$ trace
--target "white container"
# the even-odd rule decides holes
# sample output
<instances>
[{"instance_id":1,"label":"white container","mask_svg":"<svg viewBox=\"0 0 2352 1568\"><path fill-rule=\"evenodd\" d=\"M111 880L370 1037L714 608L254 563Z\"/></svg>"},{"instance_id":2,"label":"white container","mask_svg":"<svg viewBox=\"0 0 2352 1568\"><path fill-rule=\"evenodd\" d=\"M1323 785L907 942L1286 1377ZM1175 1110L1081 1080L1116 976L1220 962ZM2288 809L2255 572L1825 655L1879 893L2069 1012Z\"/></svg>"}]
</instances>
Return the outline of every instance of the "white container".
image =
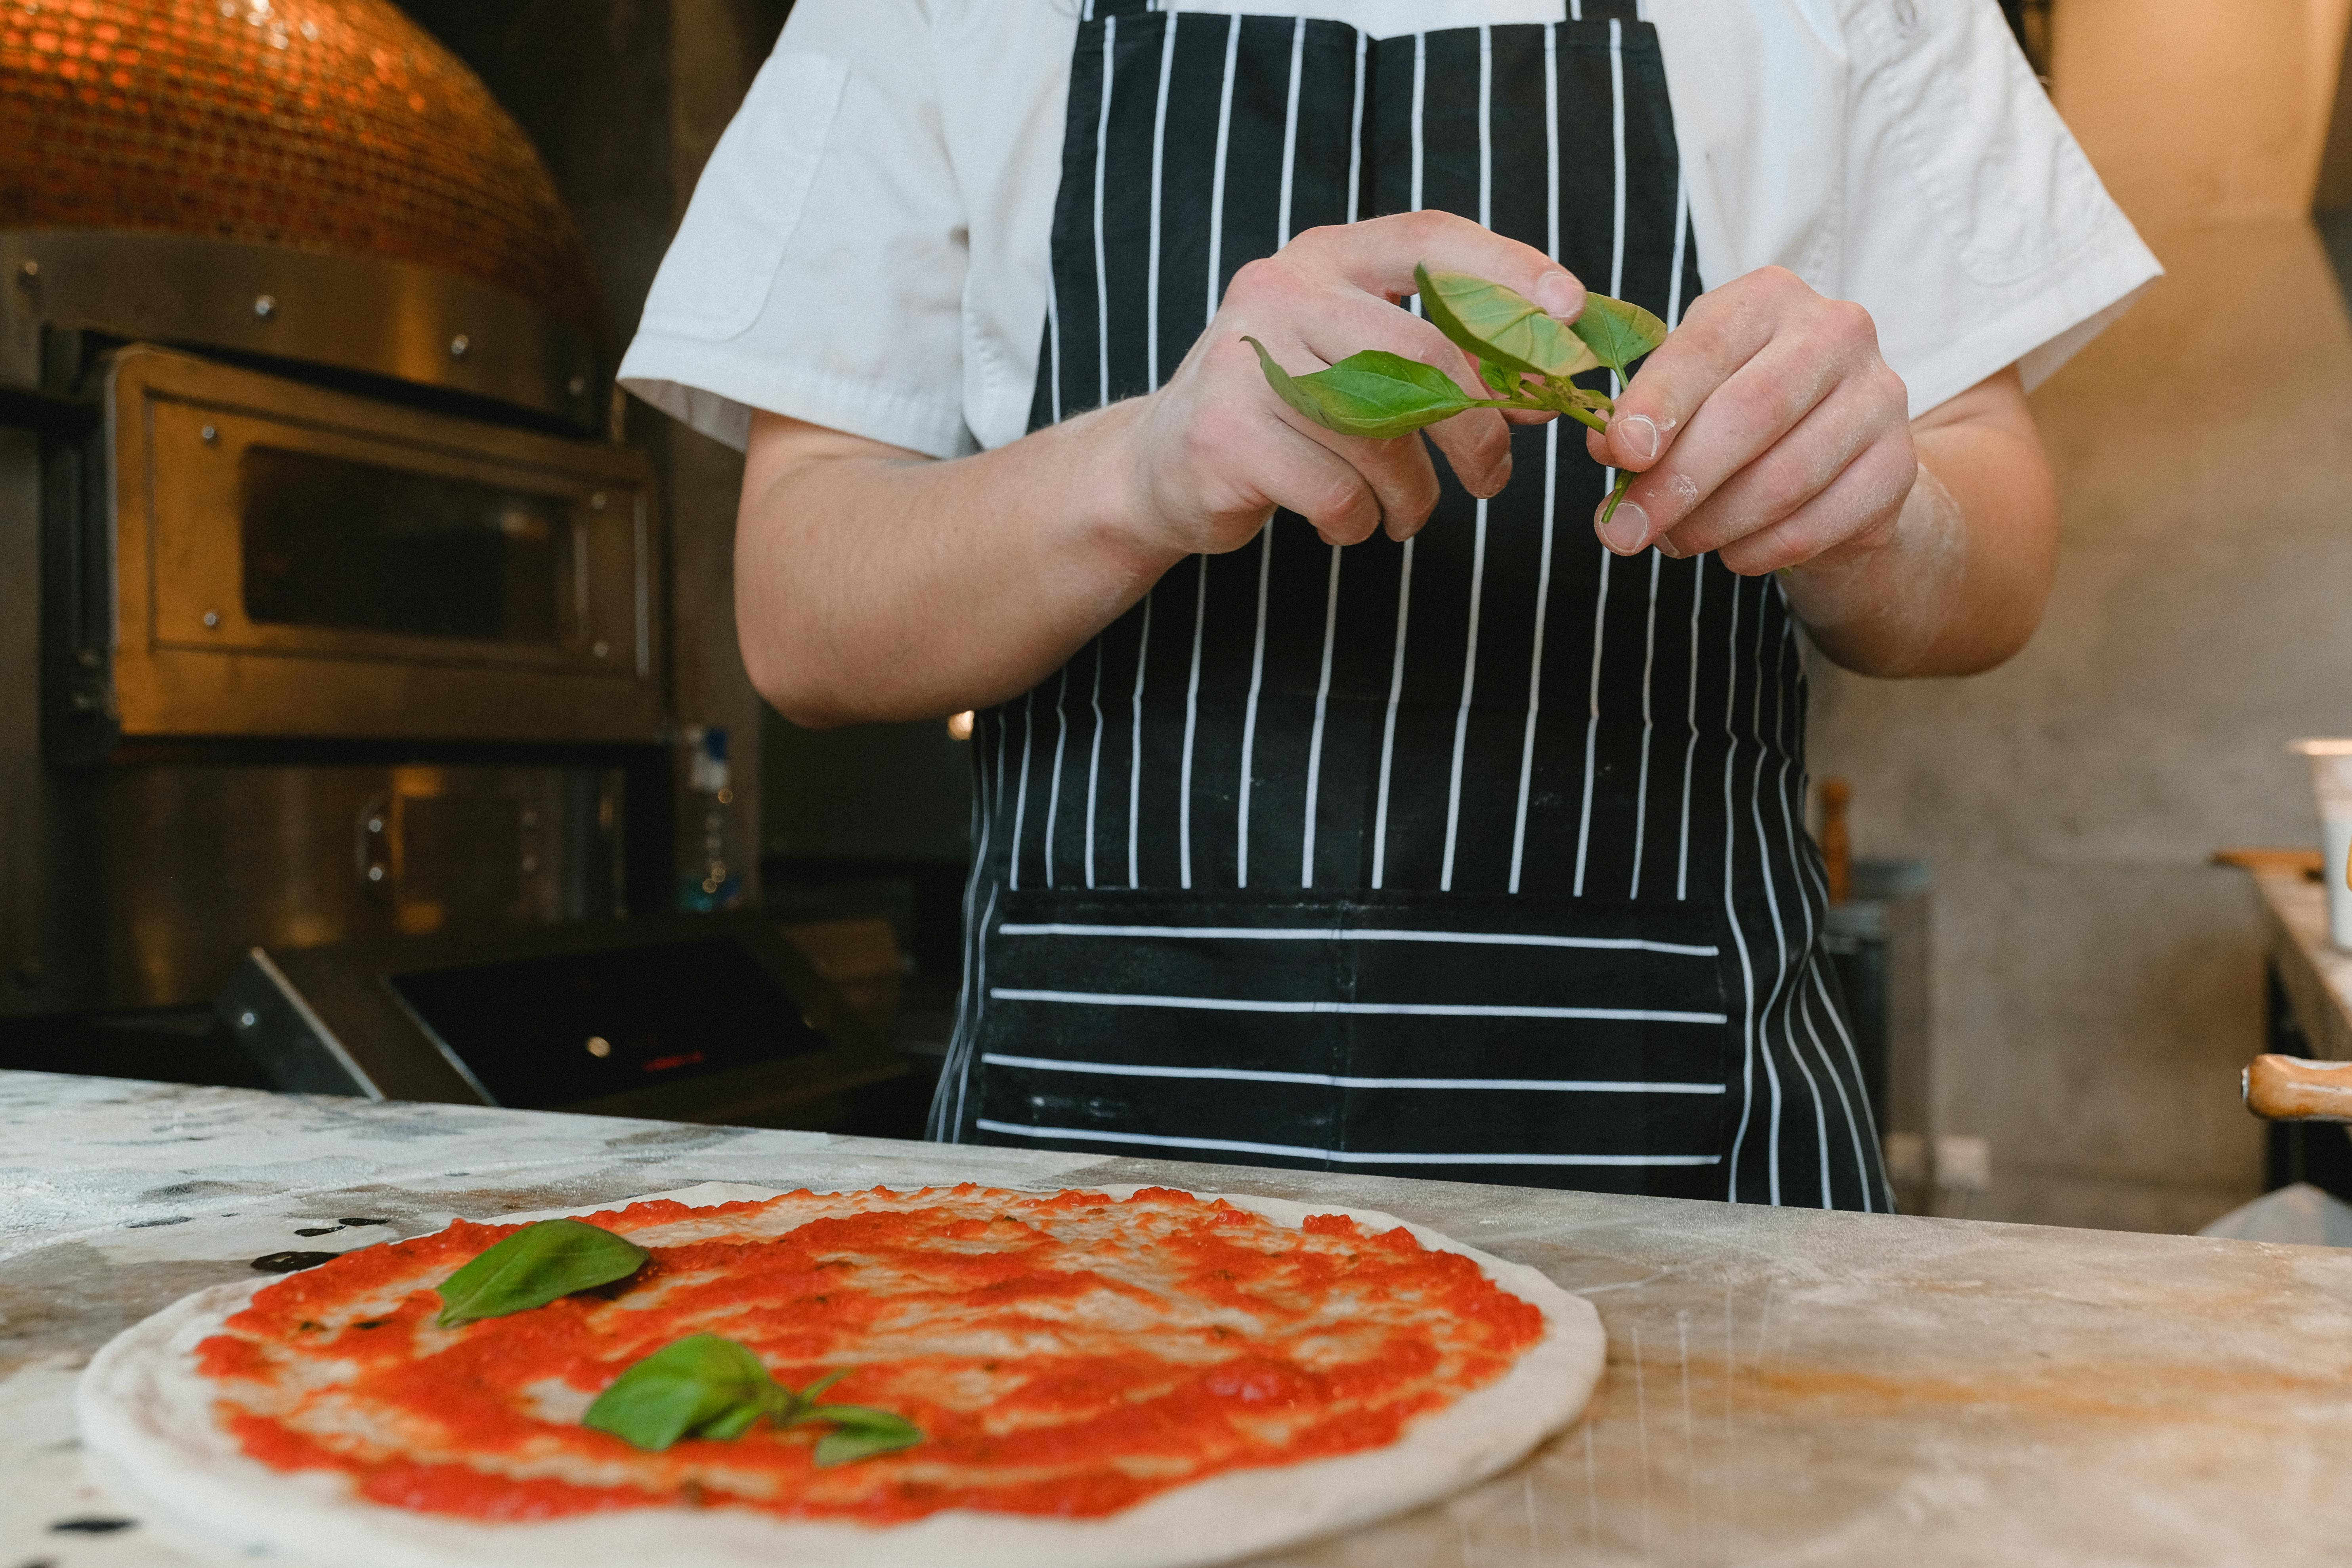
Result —
<instances>
[{"instance_id":1,"label":"white container","mask_svg":"<svg viewBox=\"0 0 2352 1568\"><path fill-rule=\"evenodd\" d=\"M2315 738L2292 742L2289 750L2310 759L2314 787L2322 829L2322 881L2326 890L2331 942L2340 950L2352 951L2352 739Z\"/></svg>"}]
</instances>

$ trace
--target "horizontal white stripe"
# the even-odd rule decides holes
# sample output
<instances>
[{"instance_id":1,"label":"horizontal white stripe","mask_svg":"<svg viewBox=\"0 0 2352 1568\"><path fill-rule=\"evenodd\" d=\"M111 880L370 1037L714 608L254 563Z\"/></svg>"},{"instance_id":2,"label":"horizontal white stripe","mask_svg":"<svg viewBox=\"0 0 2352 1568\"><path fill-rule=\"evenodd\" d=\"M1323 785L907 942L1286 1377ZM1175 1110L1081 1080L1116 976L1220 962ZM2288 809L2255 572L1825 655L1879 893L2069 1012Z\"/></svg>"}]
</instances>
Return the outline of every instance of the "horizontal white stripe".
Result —
<instances>
[{"instance_id":1,"label":"horizontal white stripe","mask_svg":"<svg viewBox=\"0 0 2352 1568\"><path fill-rule=\"evenodd\" d=\"M1721 1155L1624 1155L1478 1152L1379 1152L1331 1150L1243 1141L1098 1131L1087 1130L1021 1126L982 1118L975 1121L979 1129L1014 1136L1257 1154L1325 1160L1351 1164L1547 1165L1558 1166L1706 1166L1720 1163Z\"/></svg>"},{"instance_id":2,"label":"horizontal white stripe","mask_svg":"<svg viewBox=\"0 0 2352 1568\"><path fill-rule=\"evenodd\" d=\"M1255 999L1148 995L1016 988L992 988L989 994L992 1000L1254 1013L1466 1017L1500 1017L1656 1022L1721 1026L1727 1021L1726 1014L1658 1010L1496 1005L1259 1000Z\"/></svg>"},{"instance_id":3,"label":"horizontal white stripe","mask_svg":"<svg viewBox=\"0 0 2352 1568\"><path fill-rule=\"evenodd\" d=\"M1365 1077L1249 1069L1094 1063L986 1052L982 1058L986 1064L1032 1069L1112 1076L1282 1083L1374 1089L1467 1089L1685 1094L1723 1094L1727 1087L1720 1083L1653 1082L1624 1080L1564 1080L1525 1079L1486 1079Z\"/></svg>"},{"instance_id":4,"label":"horizontal white stripe","mask_svg":"<svg viewBox=\"0 0 2352 1568\"><path fill-rule=\"evenodd\" d=\"M1007 922L996 929L1003 936L1124 937L1132 939L1281 940L1412 942L1454 944L1640 951L1706 958L1717 957L1719 949L1713 945L1679 944L1636 939L1605 939L1514 933L1455 932L1387 929L1209 927L1072 923L1068 922L1023 923Z\"/></svg>"}]
</instances>

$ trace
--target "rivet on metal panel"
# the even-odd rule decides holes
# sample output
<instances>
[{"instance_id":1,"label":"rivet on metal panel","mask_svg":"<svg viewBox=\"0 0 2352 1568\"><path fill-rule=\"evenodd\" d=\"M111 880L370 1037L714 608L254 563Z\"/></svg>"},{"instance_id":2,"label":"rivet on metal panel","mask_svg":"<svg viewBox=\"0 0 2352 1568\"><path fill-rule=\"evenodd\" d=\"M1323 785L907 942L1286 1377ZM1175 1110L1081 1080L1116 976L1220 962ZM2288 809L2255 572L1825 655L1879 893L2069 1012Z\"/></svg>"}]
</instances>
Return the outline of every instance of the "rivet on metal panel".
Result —
<instances>
[{"instance_id":1,"label":"rivet on metal panel","mask_svg":"<svg viewBox=\"0 0 2352 1568\"><path fill-rule=\"evenodd\" d=\"M536 827L538 820L536 811L525 810L520 816L520 823L523 827L528 829Z\"/></svg>"},{"instance_id":2,"label":"rivet on metal panel","mask_svg":"<svg viewBox=\"0 0 2352 1568\"><path fill-rule=\"evenodd\" d=\"M264 321L271 320L277 312L278 305L273 296L264 293L254 300L253 310L256 316Z\"/></svg>"},{"instance_id":3,"label":"rivet on metal panel","mask_svg":"<svg viewBox=\"0 0 2352 1568\"><path fill-rule=\"evenodd\" d=\"M250 1030L257 1026L257 1014L254 1010L248 1009L240 1012L237 1020L238 1027Z\"/></svg>"},{"instance_id":4,"label":"rivet on metal panel","mask_svg":"<svg viewBox=\"0 0 2352 1568\"><path fill-rule=\"evenodd\" d=\"M605 510L608 504L608 496L603 492L597 492L593 494L590 500L591 510L600 511Z\"/></svg>"},{"instance_id":5,"label":"rivet on metal panel","mask_svg":"<svg viewBox=\"0 0 2352 1568\"><path fill-rule=\"evenodd\" d=\"M21 263L18 271L19 281L27 286L31 286L37 281L40 271L40 265L37 259L27 258Z\"/></svg>"},{"instance_id":6,"label":"rivet on metal panel","mask_svg":"<svg viewBox=\"0 0 2352 1568\"><path fill-rule=\"evenodd\" d=\"M75 711L87 713L95 710L98 705L98 700L94 695L87 691L76 691L72 693L70 704Z\"/></svg>"},{"instance_id":7,"label":"rivet on metal panel","mask_svg":"<svg viewBox=\"0 0 2352 1568\"><path fill-rule=\"evenodd\" d=\"M219 626L221 618L217 611L208 610L202 615L202 624L208 628L214 628Z\"/></svg>"},{"instance_id":8,"label":"rivet on metal panel","mask_svg":"<svg viewBox=\"0 0 2352 1568\"><path fill-rule=\"evenodd\" d=\"M77 662L85 669L96 670L101 667L102 657L98 650L91 648L83 648L77 653Z\"/></svg>"},{"instance_id":9,"label":"rivet on metal panel","mask_svg":"<svg viewBox=\"0 0 2352 1568\"><path fill-rule=\"evenodd\" d=\"M567 384L567 389L570 395L575 398L583 396L587 393L589 384L587 377L583 374L573 374Z\"/></svg>"},{"instance_id":10,"label":"rivet on metal panel","mask_svg":"<svg viewBox=\"0 0 2352 1568\"><path fill-rule=\"evenodd\" d=\"M593 643L592 650L593 657L601 659L609 657L609 645L602 639Z\"/></svg>"},{"instance_id":11,"label":"rivet on metal panel","mask_svg":"<svg viewBox=\"0 0 2352 1568\"><path fill-rule=\"evenodd\" d=\"M453 358L463 359L470 350L470 341L467 335L461 333L453 337L449 344L449 353Z\"/></svg>"},{"instance_id":12,"label":"rivet on metal panel","mask_svg":"<svg viewBox=\"0 0 2352 1568\"><path fill-rule=\"evenodd\" d=\"M384 824L382 816L371 816L366 822L366 831L371 834L382 834L384 829Z\"/></svg>"},{"instance_id":13,"label":"rivet on metal panel","mask_svg":"<svg viewBox=\"0 0 2352 1568\"><path fill-rule=\"evenodd\" d=\"M527 856L522 858L520 864L521 870L526 874L535 873L538 868L538 861L536 857Z\"/></svg>"},{"instance_id":14,"label":"rivet on metal panel","mask_svg":"<svg viewBox=\"0 0 2352 1568\"><path fill-rule=\"evenodd\" d=\"M585 1041L585 1050L591 1055L601 1059L611 1056L612 1047L608 1040L599 1036L592 1036Z\"/></svg>"},{"instance_id":15,"label":"rivet on metal panel","mask_svg":"<svg viewBox=\"0 0 2352 1568\"><path fill-rule=\"evenodd\" d=\"M385 868L380 865L371 865L367 869L367 879L372 883L380 882L384 879Z\"/></svg>"},{"instance_id":16,"label":"rivet on metal panel","mask_svg":"<svg viewBox=\"0 0 2352 1568\"><path fill-rule=\"evenodd\" d=\"M209 424L201 427L200 437L205 444L214 444L217 442L218 435L216 427Z\"/></svg>"}]
</instances>

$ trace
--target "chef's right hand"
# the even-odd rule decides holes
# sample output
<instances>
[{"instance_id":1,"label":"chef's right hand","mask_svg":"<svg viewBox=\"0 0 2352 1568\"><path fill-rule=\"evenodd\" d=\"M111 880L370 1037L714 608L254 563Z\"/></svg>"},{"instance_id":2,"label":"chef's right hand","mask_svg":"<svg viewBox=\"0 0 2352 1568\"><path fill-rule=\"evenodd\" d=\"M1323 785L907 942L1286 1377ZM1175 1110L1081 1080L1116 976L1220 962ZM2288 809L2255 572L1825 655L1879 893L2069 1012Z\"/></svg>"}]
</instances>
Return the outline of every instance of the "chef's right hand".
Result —
<instances>
[{"instance_id":1,"label":"chef's right hand","mask_svg":"<svg viewBox=\"0 0 2352 1568\"><path fill-rule=\"evenodd\" d=\"M1244 335L1256 337L1292 374L1307 374L1363 350L1380 349L1442 368L1473 396L1488 396L1469 360L1432 325L1398 304L1415 292L1414 266L1473 274L1510 287L1565 322L1583 308L1583 285L1541 252L1449 213L1425 211L1307 230L1274 256L1250 263L1235 273L1214 319L1160 390L1129 405L1123 429L1128 522L1145 547L1183 554L1230 552L1250 542L1278 506L1307 518L1329 544L1359 543L1379 527L1399 541L1421 529L1437 500L1439 486L1422 434L1436 444L1466 489L1482 498L1499 492L1511 474L1508 425L1499 410L1472 409L1419 433L1386 439L1349 437L1313 425L1274 393Z\"/></svg>"}]
</instances>

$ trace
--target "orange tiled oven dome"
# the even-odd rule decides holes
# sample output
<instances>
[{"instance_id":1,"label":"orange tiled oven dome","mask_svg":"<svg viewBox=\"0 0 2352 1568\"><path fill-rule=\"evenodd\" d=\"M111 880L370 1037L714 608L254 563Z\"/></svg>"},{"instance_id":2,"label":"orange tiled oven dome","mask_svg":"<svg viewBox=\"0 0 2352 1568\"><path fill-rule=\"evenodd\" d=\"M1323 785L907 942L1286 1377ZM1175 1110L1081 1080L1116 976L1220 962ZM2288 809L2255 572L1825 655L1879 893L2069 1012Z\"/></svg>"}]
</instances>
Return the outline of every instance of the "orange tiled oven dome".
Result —
<instances>
[{"instance_id":1,"label":"orange tiled oven dome","mask_svg":"<svg viewBox=\"0 0 2352 1568\"><path fill-rule=\"evenodd\" d=\"M0 229L92 229L173 234L421 265L512 291L593 338L597 300L580 235L530 142L472 73L385 0L0 0Z\"/></svg>"}]
</instances>

